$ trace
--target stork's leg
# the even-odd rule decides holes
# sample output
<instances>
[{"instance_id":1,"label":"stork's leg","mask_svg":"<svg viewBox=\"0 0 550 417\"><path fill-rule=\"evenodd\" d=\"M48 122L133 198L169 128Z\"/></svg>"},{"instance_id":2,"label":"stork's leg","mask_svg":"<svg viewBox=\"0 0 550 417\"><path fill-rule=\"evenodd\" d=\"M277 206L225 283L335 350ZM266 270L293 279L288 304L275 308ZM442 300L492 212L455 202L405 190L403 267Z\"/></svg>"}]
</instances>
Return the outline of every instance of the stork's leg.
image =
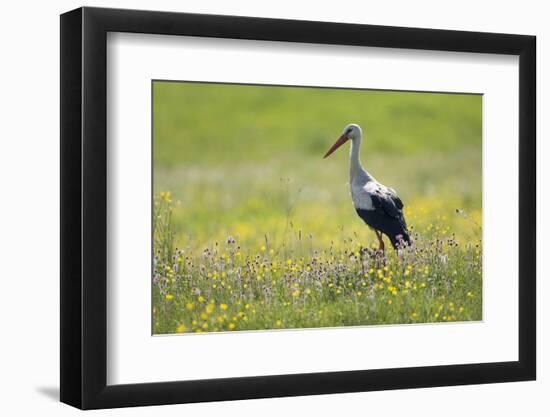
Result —
<instances>
[{"instance_id":1,"label":"stork's leg","mask_svg":"<svg viewBox=\"0 0 550 417\"><path fill-rule=\"evenodd\" d=\"M377 236L379 243L379 251L382 253L384 253L385 247L383 239L383 233L376 230L375 231L375 232Z\"/></svg>"}]
</instances>

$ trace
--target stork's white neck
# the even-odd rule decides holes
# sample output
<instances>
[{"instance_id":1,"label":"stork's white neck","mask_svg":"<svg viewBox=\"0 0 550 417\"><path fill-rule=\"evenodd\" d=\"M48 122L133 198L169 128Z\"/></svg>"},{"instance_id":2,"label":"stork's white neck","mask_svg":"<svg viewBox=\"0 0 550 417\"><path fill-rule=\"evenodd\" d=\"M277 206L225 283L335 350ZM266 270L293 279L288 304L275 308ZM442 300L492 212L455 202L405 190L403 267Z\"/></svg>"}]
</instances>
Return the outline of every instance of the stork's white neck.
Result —
<instances>
[{"instance_id":1,"label":"stork's white neck","mask_svg":"<svg viewBox=\"0 0 550 417\"><path fill-rule=\"evenodd\" d=\"M350 153L350 183L352 183L355 178L364 177L367 182L373 178L363 169L360 159L360 155L361 135L351 140Z\"/></svg>"}]
</instances>

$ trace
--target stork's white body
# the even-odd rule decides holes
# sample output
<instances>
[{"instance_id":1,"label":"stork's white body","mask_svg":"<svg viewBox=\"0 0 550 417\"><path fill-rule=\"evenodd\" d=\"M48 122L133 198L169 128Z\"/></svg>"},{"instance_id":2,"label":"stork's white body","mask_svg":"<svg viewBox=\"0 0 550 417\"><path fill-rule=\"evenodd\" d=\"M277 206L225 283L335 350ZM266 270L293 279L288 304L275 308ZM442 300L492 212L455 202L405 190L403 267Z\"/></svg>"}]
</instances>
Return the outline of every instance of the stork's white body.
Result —
<instances>
[{"instance_id":1,"label":"stork's white body","mask_svg":"<svg viewBox=\"0 0 550 417\"><path fill-rule=\"evenodd\" d=\"M369 194L369 189L372 189L373 180L369 179L369 178L362 175L358 175L353 178L350 178L350 191L352 199L353 204L356 209L373 210L374 208L372 200Z\"/></svg>"}]
</instances>

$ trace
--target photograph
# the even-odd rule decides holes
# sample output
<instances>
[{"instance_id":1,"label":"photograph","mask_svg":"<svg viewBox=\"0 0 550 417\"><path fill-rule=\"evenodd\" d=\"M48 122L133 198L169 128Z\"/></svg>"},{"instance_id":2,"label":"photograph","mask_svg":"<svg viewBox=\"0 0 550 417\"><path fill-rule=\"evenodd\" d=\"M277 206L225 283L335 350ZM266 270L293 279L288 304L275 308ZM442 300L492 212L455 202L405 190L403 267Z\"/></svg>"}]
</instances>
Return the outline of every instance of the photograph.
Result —
<instances>
[{"instance_id":1,"label":"photograph","mask_svg":"<svg viewBox=\"0 0 550 417\"><path fill-rule=\"evenodd\" d=\"M483 321L482 230L482 94L384 90L152 80L152 331L153 335L241 331L277 330Z\"/></svg>"}]
</instances>

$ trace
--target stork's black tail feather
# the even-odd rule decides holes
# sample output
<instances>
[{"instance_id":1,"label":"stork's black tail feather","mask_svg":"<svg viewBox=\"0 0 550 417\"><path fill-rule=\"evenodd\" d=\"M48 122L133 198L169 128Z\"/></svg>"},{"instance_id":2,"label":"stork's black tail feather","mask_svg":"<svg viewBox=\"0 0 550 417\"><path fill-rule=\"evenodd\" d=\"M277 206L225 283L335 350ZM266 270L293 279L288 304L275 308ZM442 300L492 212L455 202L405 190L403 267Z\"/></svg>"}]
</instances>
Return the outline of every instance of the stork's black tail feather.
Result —
<instances>
[{"instance_id":1,"label":"stork's black tail feather","mask_svg":"<svg viewBox=\"0 0 550 417\"><path fill-rule=\"evenodd\" d=\"M356 212L368 226L385 234L390 240L394 249L405 246L409 246L412 242L408 232L406 223L402 212L396 211L395 215L393 216L388 215L387 212L380 208L372 210L360 209L356 208Z\"/></svg>"},{"instance_id":2,"label":"stork's black tail feather","mask_svg":"<svg viewBox=\"0 0 550 417\"><path fill-rule=\"evenodd\" d=\"M407 231L405 229L402 233L392 237L392 236L388 235L394 249L398 249L403 247L405 246L409 246L413 243Z\"/></svg>"}]
</instances>

